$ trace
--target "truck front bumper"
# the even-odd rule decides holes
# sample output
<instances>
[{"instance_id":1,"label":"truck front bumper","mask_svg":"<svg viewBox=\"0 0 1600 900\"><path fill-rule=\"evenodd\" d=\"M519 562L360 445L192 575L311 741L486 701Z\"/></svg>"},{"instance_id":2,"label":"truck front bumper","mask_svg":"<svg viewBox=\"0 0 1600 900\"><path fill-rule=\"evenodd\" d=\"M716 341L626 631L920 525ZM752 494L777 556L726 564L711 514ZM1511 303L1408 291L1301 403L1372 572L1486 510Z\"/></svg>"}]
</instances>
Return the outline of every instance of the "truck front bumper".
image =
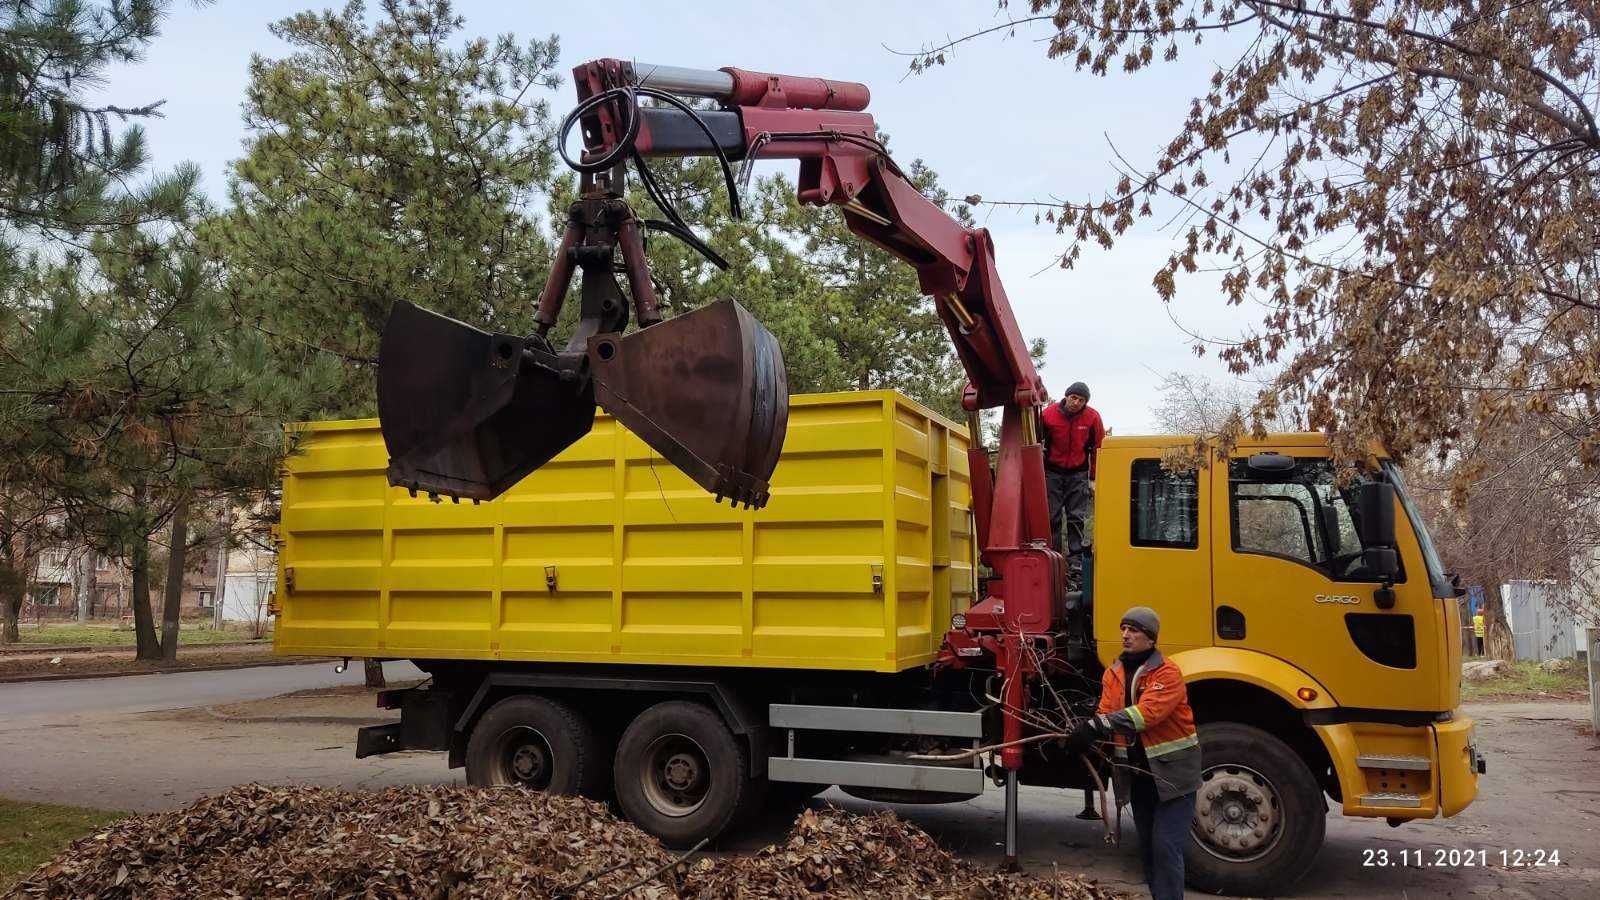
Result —
<instances>
[{"instance_id":1,"label":"truck front bumper","mask_svg":"<svg viewBox=\"0 0 1600 900\"><path fill-rule=\"evenodd\" d=\"M1345 815L1384 818L1394 821L1455 815L1476 799L1478 775L1486 770L1486 763L1476 747L1474 720L1459 714L1448 720L1419 727L1357 722L1315 726L1329 752L1339 783Z\"/></svg>"},{"instance_id":2,"label":"truck front bumper","mask_svg":"<svg viewBox=\"0 0 1600 900\"><path fill-rule=\"evenodd\" d=\"M1469 716L1458 714L1449 722L1433 725L1436 738L1442 794L1440 811L1443 816L1453 816L1468 806L1476 798L1479 776L1487 772L1487 763L1476 744L1475 723Z\"/></svg>"}]
</instances>

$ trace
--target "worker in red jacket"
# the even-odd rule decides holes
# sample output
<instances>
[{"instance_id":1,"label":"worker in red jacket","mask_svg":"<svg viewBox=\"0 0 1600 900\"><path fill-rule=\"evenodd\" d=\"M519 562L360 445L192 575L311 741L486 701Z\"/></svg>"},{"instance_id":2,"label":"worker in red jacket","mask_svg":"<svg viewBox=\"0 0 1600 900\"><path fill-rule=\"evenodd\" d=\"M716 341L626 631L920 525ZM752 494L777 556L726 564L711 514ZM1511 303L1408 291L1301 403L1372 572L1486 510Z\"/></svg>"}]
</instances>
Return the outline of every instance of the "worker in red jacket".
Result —
<instances>
[{"instance_id":1,"label":"worker in red jacket","mask_svg":"<svg viewBox=\"0 0 1600 900\"><path fill-rule=\"evenodd\" d=\"M1080 572L1082 567L1081 554L1090 543L1085 534L1085 526L1092 504L1092 482L1095 472L1095 458L1106 434L1099 413L1088 404L1090 393L1086 384L1080 381L1072 384L1060 401L1047 405L1041 416L1045 454L1046 479L1053 546L1060 551L1063 530L1067 537L1066 552L1070 572Z\"/></svg>"}]
</instances>

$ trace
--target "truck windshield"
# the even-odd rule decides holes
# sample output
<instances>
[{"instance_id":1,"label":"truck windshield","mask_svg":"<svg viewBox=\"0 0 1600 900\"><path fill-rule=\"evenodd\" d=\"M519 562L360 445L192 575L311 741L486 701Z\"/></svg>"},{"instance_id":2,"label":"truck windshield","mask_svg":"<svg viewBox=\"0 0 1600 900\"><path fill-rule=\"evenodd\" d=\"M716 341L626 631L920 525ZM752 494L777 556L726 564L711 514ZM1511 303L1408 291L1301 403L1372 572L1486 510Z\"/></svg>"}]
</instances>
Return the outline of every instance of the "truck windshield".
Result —
<instances>
[{"instance_id":1,"label":"truck windshield","mask_svg":"<svg viewBox=\"0 0 1600 900\"><path fill-rule=\"evenodd\" d=\"M1385 477L1395 488L1418 541L1435 596L1442 598L1454 597L1454 593L1444 573L1442 562L1423 519L1409 495L1399 466L1389 460L1383 460L1381 464Z\"/></svg>"}]
</instances>

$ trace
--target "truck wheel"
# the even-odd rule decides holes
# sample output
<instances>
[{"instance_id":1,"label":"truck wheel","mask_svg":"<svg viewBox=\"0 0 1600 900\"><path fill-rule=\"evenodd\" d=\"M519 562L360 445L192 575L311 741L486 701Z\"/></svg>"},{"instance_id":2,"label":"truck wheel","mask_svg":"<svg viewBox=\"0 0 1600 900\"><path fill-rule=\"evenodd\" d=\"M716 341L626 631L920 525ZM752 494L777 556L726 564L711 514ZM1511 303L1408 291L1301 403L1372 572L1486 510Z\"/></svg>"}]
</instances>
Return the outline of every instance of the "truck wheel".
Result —
<instances>
[{"instance_id":1,"label":"truck wheel","mask_svg":"<svg viewBox=\"0 0 1600 900\"><path fill-rule=\"evenodd\" d=\"M643 711L625 730L619 742L614 769L617 799L628 819L669 846L686 849L707 838L715 838L742 812L754 788L749 772L747 752L717 714L701 704L683 701L666 701Z\"/></svg>"},{"instance_id":2,"label":"truck wheel","mask_svg":"<svg viewBox=\"0 0 1600 900\"><path fill-rule=\"evenodd\" d=\"M479 786L519 784L532 789L558 794L598 797L604 786L604 763L596 749L600 744L588 722L565 704L540 696L520 695L500 700L479 719L468 741L465 763L468 783Z\"/></svg>"},{"instance_id":3,"label":"truck wheel","mask_svg":"<svg viewBox=\"0 0 1600 900\"><path fill-rule=\"evenodd\" d=\"M1303 761L1283 741L1260 729L1230 722L1200 726L1203 774L1196 800L1196 814L1185 854L1188 885L1205 892L1252 896L1281 895L1308 871L1323 842L1327 820L1320 787Z\"/></svg>"}]
</instances>

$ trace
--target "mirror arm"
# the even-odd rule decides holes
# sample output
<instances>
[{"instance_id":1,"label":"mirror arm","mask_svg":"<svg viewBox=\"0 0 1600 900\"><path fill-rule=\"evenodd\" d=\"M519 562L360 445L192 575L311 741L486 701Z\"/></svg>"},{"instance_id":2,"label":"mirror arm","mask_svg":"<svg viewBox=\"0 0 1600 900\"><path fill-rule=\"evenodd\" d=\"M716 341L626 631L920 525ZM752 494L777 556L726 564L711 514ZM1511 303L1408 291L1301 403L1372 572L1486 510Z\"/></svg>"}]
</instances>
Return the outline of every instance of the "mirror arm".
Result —
<instances>
[{"instance_id":1,"label":"mirror arm","mask_svg":"<svg viewBox=\"0 0 1600 900\"><path fill-rule=\"evenodd\" d=\"M1393 580L1385 578L1381 587L1374 590L1373 598L1376 607L1383 610L1392 609L1396 602L1396 595L1393 589Z\"/></svg>"}]
</instances>

